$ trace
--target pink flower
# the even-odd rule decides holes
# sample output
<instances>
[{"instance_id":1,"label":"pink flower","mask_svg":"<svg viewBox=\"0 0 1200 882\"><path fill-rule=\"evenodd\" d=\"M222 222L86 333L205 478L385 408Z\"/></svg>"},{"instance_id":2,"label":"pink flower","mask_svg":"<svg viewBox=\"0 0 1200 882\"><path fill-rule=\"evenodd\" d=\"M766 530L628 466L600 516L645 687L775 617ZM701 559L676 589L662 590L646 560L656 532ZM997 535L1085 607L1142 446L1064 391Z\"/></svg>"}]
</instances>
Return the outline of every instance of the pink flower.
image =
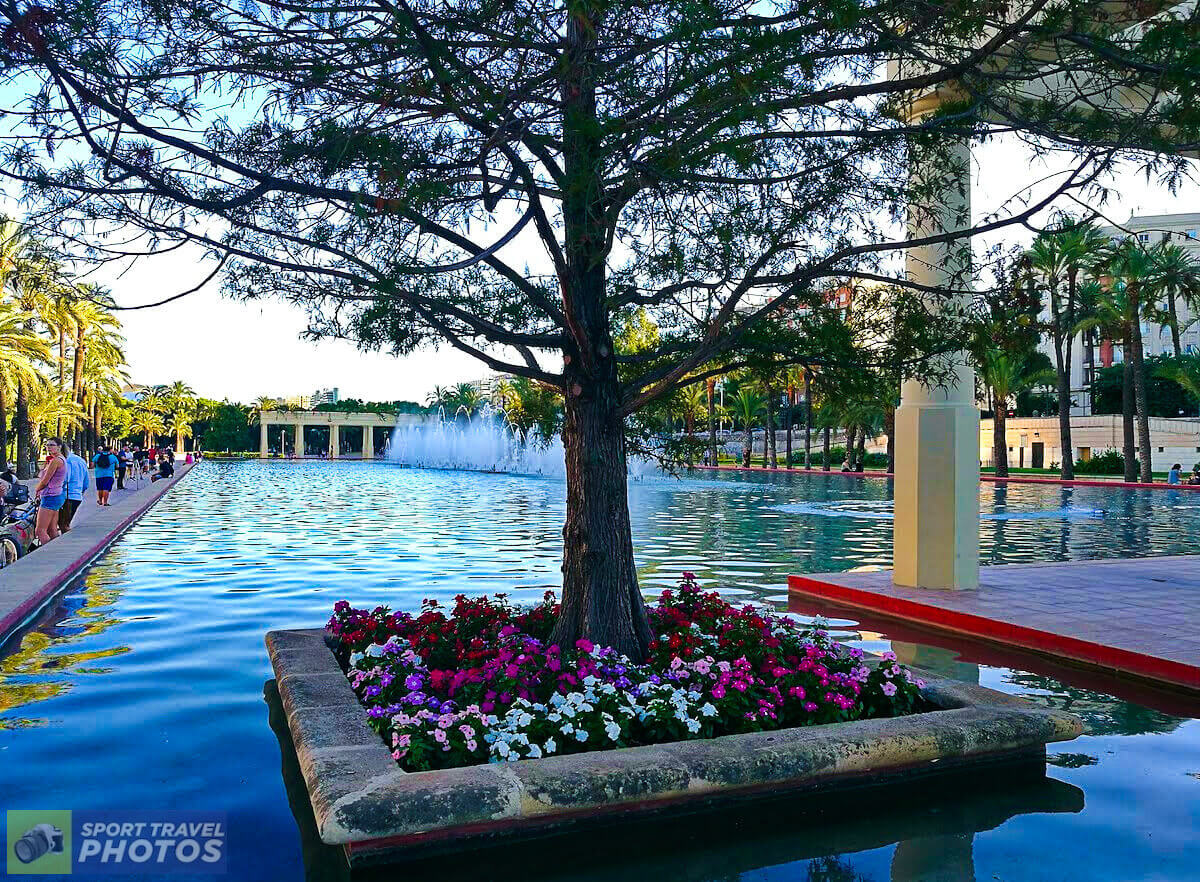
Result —
<instances>
[{"instance_id":1,"label":"pink flower","mask_svg":"<svg viewBox=\"0 0 1200 882\"><path fill-rule=\"evenodd\" d=\"M882 691L886 696L891 697L895 695L897 691L897 688L895 684L891 682L885 682L882 686Z\"/></svg>"},{"instance_id":2,"label":"pink flower","mask_svg":"<svg viewBox=\"0 0 1200 882\"><path fill-rule=\"evenodd\" d=\"M726 693L724 686L719 684L713 686L711 694L714 699L722 699Z\"/></svg>"}]
</instances>

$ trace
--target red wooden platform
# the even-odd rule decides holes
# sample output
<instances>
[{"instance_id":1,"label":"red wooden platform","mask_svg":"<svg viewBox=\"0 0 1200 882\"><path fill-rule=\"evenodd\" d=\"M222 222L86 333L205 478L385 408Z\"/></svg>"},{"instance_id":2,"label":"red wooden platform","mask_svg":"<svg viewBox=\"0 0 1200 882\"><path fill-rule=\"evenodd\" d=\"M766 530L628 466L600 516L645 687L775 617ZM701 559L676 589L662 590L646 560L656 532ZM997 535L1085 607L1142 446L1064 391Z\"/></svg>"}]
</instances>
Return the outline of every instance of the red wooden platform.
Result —
<instances>
[{"instance_id":1,"label":"red wooden platform","mask_svg":"<svg viewBox=\"0 0 1200 882\"><path fill-rule=\"evenodd\" d=\"M1078 562L992 566L981 568L981 585L977 590L961 591L901 588L892 584L890 571L796 575L789 577L789 591L924 626L1029 650L1169 686L1200 692L1200 555Z\"/></svg>"}]
</instances>

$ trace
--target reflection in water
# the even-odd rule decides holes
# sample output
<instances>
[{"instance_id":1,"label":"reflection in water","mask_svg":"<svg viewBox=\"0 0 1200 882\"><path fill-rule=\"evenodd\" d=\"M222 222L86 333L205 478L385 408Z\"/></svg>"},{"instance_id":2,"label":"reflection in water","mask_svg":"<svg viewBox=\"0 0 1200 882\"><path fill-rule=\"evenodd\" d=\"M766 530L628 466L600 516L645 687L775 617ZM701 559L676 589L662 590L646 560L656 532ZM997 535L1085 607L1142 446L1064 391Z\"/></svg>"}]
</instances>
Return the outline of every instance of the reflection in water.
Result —
<instances>
[{"instance_id":1,"label":"reflection in water","mask_svg":"<svg viewBox=\"0 0 1200 882\"><path fill-rule=\"evenodd\" d=\"M109 574L90 573L83 581L83 588L66 596L40 617L46 624L25 634L7 656L0 657L0 729L37 727L48 724L46 719L11 715L10 711L60 695L70 689L75 676L107 673L110 668L93 664L98 661L115 657L129 651L128 646L106 645L86 650L70 651L71 647L99 635L121 620L111 613L121 593L120 568Z\"/></svg>"},{"instance_id":2,"label":"reflection in water","mask_svg":"<svg viewBox=\"0 0 1200 882\"><path fill-rule=\"evenodd\" d=\"M1090 735L1136 735L1150 733L1164 733L1174 731L1184 722L1183 718L1167 714L1098 692L1065 684L1052 678L1019 671L1009 671L1004 678L1013 686L1020 695L1035 703L1076 714L1083 720L1086 733Z\"/></svg>"}]
</instances>

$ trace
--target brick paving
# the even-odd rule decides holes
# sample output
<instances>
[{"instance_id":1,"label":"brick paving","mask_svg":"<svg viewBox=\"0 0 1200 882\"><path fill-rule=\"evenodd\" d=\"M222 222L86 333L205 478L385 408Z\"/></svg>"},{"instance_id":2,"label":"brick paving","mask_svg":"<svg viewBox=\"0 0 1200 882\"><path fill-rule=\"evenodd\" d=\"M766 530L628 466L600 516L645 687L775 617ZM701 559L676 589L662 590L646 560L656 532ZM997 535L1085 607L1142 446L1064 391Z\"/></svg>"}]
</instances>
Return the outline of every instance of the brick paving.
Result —
<instances>
[{"instance_id":1,"label":"brick paving","mask_svg":"<svg viewBox=\"0 0 1200 882\"><path fill-rule=\"evenodd\" d=\"M980 588L964 591L901 588L892 584L890 571L795 575L788 579L791 591L943 630L1028 649L1173 686L1200 691L1200 555L982 567Z\"/></svg>"}]
</instances>

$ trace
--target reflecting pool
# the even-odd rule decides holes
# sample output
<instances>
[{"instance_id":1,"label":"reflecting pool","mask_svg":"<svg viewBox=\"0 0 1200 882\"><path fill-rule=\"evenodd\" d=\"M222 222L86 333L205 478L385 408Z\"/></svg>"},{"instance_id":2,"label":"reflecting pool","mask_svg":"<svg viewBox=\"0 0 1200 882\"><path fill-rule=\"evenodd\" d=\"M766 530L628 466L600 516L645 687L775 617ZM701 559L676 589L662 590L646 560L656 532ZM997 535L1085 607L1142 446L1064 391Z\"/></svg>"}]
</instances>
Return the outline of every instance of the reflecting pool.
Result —
<instances>
[{"instance_id":1,"label":"reflecting pool","mask_svg":"<svg viewBox=\"0 0 1200 882\"><path fill-rule=\"evenodd\" d=\"M533 598L557 586L564 501L561 481L510 475L429 471L355 462L208 463L196 468L78 580L37 625L7 646L0 662L0 808L183 809L227 812L232 836L228 879L261 880L340 877L337 854L313 841L293 763L272 729L271 672L261 638L268 629L323 625L336 599L414 610L422 598L500 592ZM1048 781L987 781L964 792L911 794L901 805L854 802L813 808L788 802L602 834L615 846L582 863L577 843L495 853L461 866L448 855L404 871L447 878L756 880L1197 879L1200 844L1200 709L1176 699L1133 693L1075 671L1049 669L1034 660L891 629L831 610L792 606L798 618L824 613L844 640L875 650L893 647L905 660L1081 714L1088 731L1075 742L1053 746ZM638 561L647 595L673 584L684 569L727 594L787 606L787 574L890 565L890 483L831 475L736 474L635 480L629 493ZM981 551L985 564L1187 553L1200 546L1200 494L1030 485L981 485ZM1114 618L1114 630L1138 625Z\"/></svg>"}]
</instances>

